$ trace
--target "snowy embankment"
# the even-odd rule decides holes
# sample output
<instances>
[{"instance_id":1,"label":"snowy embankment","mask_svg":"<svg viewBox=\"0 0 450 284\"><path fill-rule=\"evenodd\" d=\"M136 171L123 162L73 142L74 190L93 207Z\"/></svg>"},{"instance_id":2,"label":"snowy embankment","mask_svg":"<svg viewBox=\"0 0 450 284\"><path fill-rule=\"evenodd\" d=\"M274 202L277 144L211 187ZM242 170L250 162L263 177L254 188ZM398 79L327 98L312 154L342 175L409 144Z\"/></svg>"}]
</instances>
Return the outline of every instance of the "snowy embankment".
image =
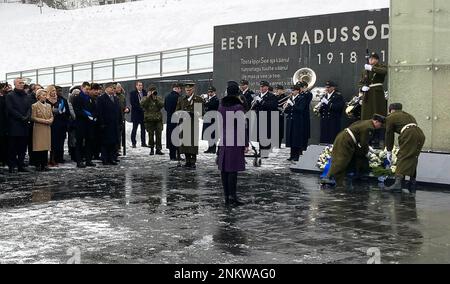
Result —
<instances>
[{"instance_id":1,"label":"snowy embankment","mask_svg":"<svg viewBox=\"0 0 450 284\"><path fill-rule=\"evenodd\" d=\"M12 4L0 3L0 26L2 31L6 31L10 37L2 40L0 47L0 80L4 80L6 72L18 71L123 56L212 43L214 26L234 23L260 21L283 18L371 9L387 8L390 0L366 0L362 1L344 0L320 0L316 1L302 0L282 0L272 1L250 0L245 1L239 0L215 1L209 0L148 0L143 1L66 11L44 8L42 15L39 8L34 5Z\"/></svg>"}]
</instances>

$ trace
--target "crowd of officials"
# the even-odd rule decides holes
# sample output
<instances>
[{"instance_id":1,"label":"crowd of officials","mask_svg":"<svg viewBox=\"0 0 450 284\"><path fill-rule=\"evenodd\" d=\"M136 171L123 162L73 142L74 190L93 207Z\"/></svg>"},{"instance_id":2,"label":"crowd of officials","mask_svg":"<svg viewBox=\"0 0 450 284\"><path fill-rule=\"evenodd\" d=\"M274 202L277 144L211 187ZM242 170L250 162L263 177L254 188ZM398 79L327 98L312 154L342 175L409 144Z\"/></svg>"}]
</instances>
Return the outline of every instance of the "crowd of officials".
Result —
<instances>
[{"instance_id":1,"label":"crowd of officials","mask_svg":"<svg viewBox=\"0 0 450 284\"><path fill-rule=\"evenodd\" d=\"M163 97L159 95L155 86L144 88L144 84L138 81L128 97L119 83L107 83L103 85L85 82L80 86L70 88L67 100L63 95L63 88L51 85L44 88L38 84L26 85L23 79L19 78L14 81L14 88L7 83L0 84L0 164L8 166L10 173L30 171L25 163L25 155L28 150L29 165L35 166L37 171L45 171L64 163L66 141L71 160L75 161L78 168L95 167L94 160L101 160L104 165L118 166L121 147L125 140L125 115L130 114L133 127L131 133L132 148L137 148L137 132L140 127L141 147L150 147L150 155L164 155L162 145L163 109L167 115L166 144L171 161L185 161L184 168L195 169L199 150L196 132L199 121L195 118L214 111L222 115L222 133L213 133L208 137L202 137L209 142L206 154L217 154L216 160L220 169L227 203L238 203L236 192L238 172L245 170L245 153L249 152L250 140L246 133L246 146L218 144L218 136L227 139L227 116L231 113L252 111L257 115L256 141L259 145L259 156L266 159L273 148L280 147L283 139L290 150L289 161L296 162L307 149L311 135L310 109L313 96L307 83L302 81L285 90L284 86L279 85L272 87L268 81L261 81L258 93L249 90L249 82L245 80L239 82L229 81L224 98L219 100L214 87L208 87L208 94L202 95L197 94L195 82L173 83L171 93ZM379 63L379 57L374 53L365 67L361 87L362 120L342 131L341 123L345 104L343 96L337 91L337 84L331 81L326 82L325 89L316 108L321 122L320 143L325 144L334 144L333 162L329 178L335 177L340 186L351 161L367 153L373 131L383 127L387 110L387 101L384 95L383 84L387 69ZM191 117L191 140L176 146L172 139L173 133L183 120L172 119L180 110ZM414 119L405 119L397 126L388 125L388 150L392 150L394 132L401 134L411 128L418 129ZM404 167L409 169L397 178L396 187L406 174L415 179L417 162L421 147L412 147L408 166L400 166L400 173ZM273 129L273 114L279 114L279 129ZM262 138L272 138L276 133L280 139L265 145ZM395 105L389 109L396 112L397 117L402 110L401 105ZM215 121L203 124L203 134ZM263 113L268 119L260 119ZM419 145L423 145L422 136ZM180 138L187 133L180 133ZM146 142L148 132L149 143ZM239 137L235 132L233 137ZM247 125L246 132L251 126Z\"/></svg>"}]
</instances>

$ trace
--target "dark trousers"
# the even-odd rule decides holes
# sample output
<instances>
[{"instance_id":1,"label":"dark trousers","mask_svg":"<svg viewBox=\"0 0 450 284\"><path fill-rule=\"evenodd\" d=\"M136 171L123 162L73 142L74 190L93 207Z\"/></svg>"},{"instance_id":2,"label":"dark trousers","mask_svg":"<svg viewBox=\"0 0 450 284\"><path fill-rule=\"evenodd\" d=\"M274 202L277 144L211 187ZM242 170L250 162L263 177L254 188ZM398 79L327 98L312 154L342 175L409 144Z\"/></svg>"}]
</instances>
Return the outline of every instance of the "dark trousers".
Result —
<instances>
[{"instance_id":1,"label":"dark trousers","mask_svg":"<svg viewBox=\"0 0 450 284\"><path fill-rule=\"evenodd\" d=\"M33 152L33 153L35 161L35 165L36 167L40 167L44 168L47 167L48 163L48 151L37 151Z\"/></svg>"},{"instance_id":2,"label":"dark trousers","mask_svg":"<svg viewBox=\"0 0 450 284\"><path fill-rule=\"evenodd\" d=\"M29 163L31 165L35 165L36 163L33 150L33 124L31 124L30 131L29 135L27 139L28 140L27 151L28 149Z\"/></svg>"},{"instance_id":3,"label":"dark trousers","mask_svg":"<svg viewBox=\"0 0 450 284\"><path fill-rule=\"evenodd\" d=\"M5 136L0 136L0 166L3 166L7 164L8 160L8 145L7 140L9 139Z\"/></svg>"},{"instance_id":4,"label":"dark trousers","mask_svg":"<svg viewBox=\"0 0 450 284\"><path fill-rule=\"evenodd\" d=\"M237 198L237 181L238 173L236 172L221 172L222 184L223 184L224 192L225 197L226 201L229 200L230 197L236 200Z\"/></svg>"},{"instance_id":5,"label":"dark trousers","mask_svg":"<svg viewBox=\"0 0 450 284\"><path fill-rule=\"evenodd\" d=\"M300 147L291 147L291 151L290 158L294 161L298 161L302 152Z\"/></svg>"},{"instance_id":6,"label":"dark trousers","mask_svg":"<svg viewBox=\"0 0 450 284\"><path fill-rule=\"evenodd\" d=\"M172 142L171 136L173 131L176 126L177 125L169 124L168 122L166 132L166 146L169 151L169 155L171 160L173 160L180 159L180 155L177 147L174 146Z\"/></svg>"},{"instance_id":7,"label":"dark trousers","mask_svg":"<svg viewBox=\"0 0 450 284\"><path fill-rule=\"evenodd\" d=\"M22 168L25 166L24 162L28 144L28 137L9 137L8 146L8 166L11 168Z\"/></svg>"},{"instance_id":8,"label":"dark trousers","mask_svg":"<svg viewBox=\"0 0 450 284\"><path fill-rule=\"evenodd\" d=\"M281 148L281 144L282 144L284 138L285 128L285 119L284 115L280 115L279 120L279 143L278 147Z\"/></svg>"},{"instance_id":9,"label":"dark trousers","mask_svg":"<svg viewBox=\"0 0 450 284\"><path fill-rule=\"evenodd\" d=\"M145 145L146 143L146 132L144 123L137 123L133 122L133 127L131 135L131 140L133 145L136 145L137 143L136 139L138 126L139 128L140 126L141 134L141 145Z\"/></svg>"},{"instance_id":10,"label":"dark trousers","mask_svg":"<svg viewBox=\"0 0 450 284\"><path fill-rule=\"evenodd\" d=\"M103 144L101 154L103 164L104 163L111 163L115 161L116 160L117 150L117 144Z\"/></svg>"},{"instance_id":11,"label":"dark trousers","mask_svg":"<svg viewBox=\"0 0 450 284\"><path fill-rule=\"evenodd\" d=\"M185 154L186 158L186 164L189 165L196 165L197 159L197 155L191 154Z\"/></svg>"},{"instance_id":12,"label":"dark trousers","mask_svg":"<svg viewBox=\"0 0 450 284\"><path fill-rule=\"evenodd\" d=\"M83 162L83 160L84 160L89 163L92 161L93 151L95 143L94 139L93 139L89 133L89 129L84 128L80 127L77 131L76 140L76 162L79 164Z\"/></svg>"}]
</instances>

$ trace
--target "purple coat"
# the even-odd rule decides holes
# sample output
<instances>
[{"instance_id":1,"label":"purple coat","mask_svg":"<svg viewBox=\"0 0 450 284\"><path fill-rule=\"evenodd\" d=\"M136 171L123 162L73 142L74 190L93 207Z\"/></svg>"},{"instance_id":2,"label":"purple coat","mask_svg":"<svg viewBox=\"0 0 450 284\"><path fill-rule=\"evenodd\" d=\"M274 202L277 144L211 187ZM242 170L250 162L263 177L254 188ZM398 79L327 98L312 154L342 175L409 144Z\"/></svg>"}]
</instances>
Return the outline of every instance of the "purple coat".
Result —
<instances>
[{"instance_id":1,"label":"purple coat","mask_svg":"<svg viewBox=\"0 0 450 284\"><path fill-rule=\"evenodd\" d=\"M220 171L225 172L238 172L245 171L246 167L245 166L245 146L226 146L230 144L233 145L237 145L238 127L234 127L234 131L235 143L229 143L226 141L227 133L227 115L233 114L240 111L245 112L244 106L238 97L228 96L223 99L218 111L219 111L223 119L223 125L221 126L222 132L220 137L222 146L219 146L218 157L218 167ZM245 137L245 143L248 147L248 137ZM245 135L245 130L243 134Z\"/></svg>"}]
</instances>

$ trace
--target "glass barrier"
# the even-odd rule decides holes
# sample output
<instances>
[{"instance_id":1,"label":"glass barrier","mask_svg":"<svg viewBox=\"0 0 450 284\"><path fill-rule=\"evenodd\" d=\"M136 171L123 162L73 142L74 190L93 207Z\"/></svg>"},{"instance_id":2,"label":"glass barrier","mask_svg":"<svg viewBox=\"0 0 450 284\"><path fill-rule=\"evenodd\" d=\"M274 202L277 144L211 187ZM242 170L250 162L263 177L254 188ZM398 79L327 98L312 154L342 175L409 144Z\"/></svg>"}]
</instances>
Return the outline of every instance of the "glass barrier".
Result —
<instances>
[{"instance_id":1,"label":"glass barrier","mask_svg":"<svg viewBox=\"0 0 450 284\"><path fill-rule=\"evenodd\" d=\"M67 65L41 69L7 73L6 76L7 81L12 83L15 78L22 77L27 78L32 82L38 82L44 86L51 84L55 84L61 86L69 86L80 84L85 81L95 81L100 82L162 77L166 75L185 74L196 72L205 72L213 69L213 44L180 49L132 56Z\"/></svg>"}]
</instances>

